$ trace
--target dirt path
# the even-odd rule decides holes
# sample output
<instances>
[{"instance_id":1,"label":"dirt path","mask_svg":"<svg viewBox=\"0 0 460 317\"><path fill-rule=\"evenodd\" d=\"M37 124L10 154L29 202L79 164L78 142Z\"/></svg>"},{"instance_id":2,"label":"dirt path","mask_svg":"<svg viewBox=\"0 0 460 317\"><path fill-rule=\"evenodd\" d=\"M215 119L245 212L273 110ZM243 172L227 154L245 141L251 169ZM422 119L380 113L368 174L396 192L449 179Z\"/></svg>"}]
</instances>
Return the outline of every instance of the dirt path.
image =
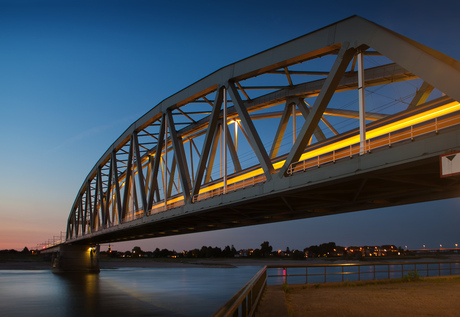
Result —
<instances>
[{"instance_id":1,"label":"dirt path","mask_svg":"<svg viewBox=\"0 0 460 317\"><path fill-rule=\"evenodd\" d=\"M321 284L305 286L290 286L286 298L289 310L291 316L393 316L460 316L460 277L448 277L446 278L428 278L419 281L381 284L366 284L358 286L342 286Z\"/></svg>"}]
</instances>

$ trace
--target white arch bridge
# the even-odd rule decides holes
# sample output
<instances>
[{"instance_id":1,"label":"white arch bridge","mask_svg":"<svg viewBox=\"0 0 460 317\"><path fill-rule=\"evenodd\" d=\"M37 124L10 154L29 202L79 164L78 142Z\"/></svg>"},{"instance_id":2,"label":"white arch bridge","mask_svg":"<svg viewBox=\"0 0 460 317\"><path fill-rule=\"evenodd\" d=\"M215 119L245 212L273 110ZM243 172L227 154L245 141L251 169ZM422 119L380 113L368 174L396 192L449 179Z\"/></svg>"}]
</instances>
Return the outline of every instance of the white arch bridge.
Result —
<instances>
[{"instance_id":1,"label":"white arch bridge","mask_svg":"<svg viewBox=\"0 0 460 317\"><path fill-rule=\"evenodd\" d=\"M92 244L181 234L304 218L453 197L460 193L460 184L457 177L440 177L440 155L460 150L460 63L452 58L360 17L354 16L222 68L161 102L129 127L102 156L89 173L77 194L67 222L66 244Z\"/></svg>"}]
</instances>

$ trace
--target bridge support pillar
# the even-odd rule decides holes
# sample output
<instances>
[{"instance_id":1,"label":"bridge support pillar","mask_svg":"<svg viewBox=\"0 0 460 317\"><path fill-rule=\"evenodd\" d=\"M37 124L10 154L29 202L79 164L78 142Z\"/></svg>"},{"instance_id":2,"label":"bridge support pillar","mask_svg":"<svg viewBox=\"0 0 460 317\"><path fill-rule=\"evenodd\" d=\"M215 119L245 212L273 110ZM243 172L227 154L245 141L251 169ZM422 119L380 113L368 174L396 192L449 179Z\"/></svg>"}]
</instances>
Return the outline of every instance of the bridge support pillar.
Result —
<instances>
[{"instance_id":1,"label":"bridge support pillar","mask_svg":"<svg viewBox=\"0 0 460 317\"><path fill-rule=\"evenodd\" d=\"M99 260L99 245L66 245L64 244L59 246L59 250L53 254L52 263L52 272L55 273L79 272L94 273L100 273Z\"/></svg>"}]
</instances>

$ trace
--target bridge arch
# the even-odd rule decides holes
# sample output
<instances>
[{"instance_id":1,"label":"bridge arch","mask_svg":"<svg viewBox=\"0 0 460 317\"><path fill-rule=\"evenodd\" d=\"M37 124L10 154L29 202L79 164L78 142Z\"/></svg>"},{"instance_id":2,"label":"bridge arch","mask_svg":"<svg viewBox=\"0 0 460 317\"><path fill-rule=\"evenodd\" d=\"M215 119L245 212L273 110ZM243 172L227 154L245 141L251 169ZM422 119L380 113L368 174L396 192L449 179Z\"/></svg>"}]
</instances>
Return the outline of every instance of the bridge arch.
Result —
<instances>
[{"instance_id":1,"label":"bridge arch","mask_svg":"<svg viewBox=\"0 0 460 317\"><path fill-rule=\"evenodd\" d=\"M452 58L360 17L354 16L222 68L164 100L131 125L106 151L86 177L73 203L67 223L67 242L105 242L156 237L324 215L418 201L451 197L455 195L456 183L450 180L439 180L432 175L436 157L446 152L460 149L457 133L459 102L460 63ZM356 102L360 88L373 103L366 110L364 102ZM386 96L391 91L406 91L404 96ZM429 169L424 179L417 176L421 169ZM428 131L415 135L413 131L420 128ZM411 190L403 189L408 182L414 186ZM361 57L369 67L359 66ZM436 145L428 145L436 135ZM409 130L413 132L407 137L401 136ZM431 119L436 121L435 127L431 127ZM289 125L293 132L286 132Z\"/></svg>"}]
</instances>

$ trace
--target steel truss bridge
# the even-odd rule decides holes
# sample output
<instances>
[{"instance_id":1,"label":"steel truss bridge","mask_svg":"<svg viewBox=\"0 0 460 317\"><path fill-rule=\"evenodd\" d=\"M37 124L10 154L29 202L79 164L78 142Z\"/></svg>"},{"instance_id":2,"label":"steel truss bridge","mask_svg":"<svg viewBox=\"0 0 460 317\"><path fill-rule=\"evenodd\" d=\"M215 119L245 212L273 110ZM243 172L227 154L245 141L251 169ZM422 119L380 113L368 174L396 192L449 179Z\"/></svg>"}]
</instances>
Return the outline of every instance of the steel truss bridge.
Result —
<instances>
[{"instance_id":1,"label":"steel truss bridge","mask_svg":"<svg viewBox=\"0 0 460 317\"><path fill-rule=\"evenodd\" d=\"M88 174L77 194L67 222L66 243L100 243L166 236L319 216L454 197L460 194L460 184L457 177L440 178L439 155L460 150L460 63L441 53L360 17L354 16L222 68L164 100L135 122L112 144Z\"/></svg>"}]
</instances>

